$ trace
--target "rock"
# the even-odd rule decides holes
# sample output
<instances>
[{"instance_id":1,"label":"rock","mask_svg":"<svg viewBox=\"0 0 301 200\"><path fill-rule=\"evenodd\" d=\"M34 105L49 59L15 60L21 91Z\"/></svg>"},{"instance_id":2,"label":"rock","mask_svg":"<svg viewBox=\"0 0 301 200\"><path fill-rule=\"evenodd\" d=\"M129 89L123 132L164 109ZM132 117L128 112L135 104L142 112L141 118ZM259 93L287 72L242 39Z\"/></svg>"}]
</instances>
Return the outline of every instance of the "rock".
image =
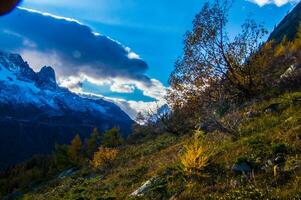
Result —
<instances>
[{"instance_id":1,"label":"rock","mask_svg":"<svg viewBox=\"0 0 301 200\"><path fill-rule=\"evenodd\" d=\"M279 103L275 103L273 104L272 104L265 108L264 111L266 113L278 113L280 110L280 104Z\"/></svg>"},{"instance_id":2,"label":"rock","mask_svg":"<svg viewBox=\"0 0 301 200\"><path fill-rule=\"evenodd\" d=\"M284 156L280 156L282 155L278 156L274 159L274 163L278 165L279 164L284 164L286 162L286 158L285 160Z\"/></svg>"},{"instance_id":3,"label":"rock","mask_svg":"<svg viewBox=\"0 0 301 200\"><path fill-rule=\"evenodd\" d=\"M72 168L67 170L66 170L60 173L58 177L59 179L63 179L67 177L69 177L75 174L78 170L78 168Z\"/></svg>"},{"instance_id":4,"label":"rock","mask_svg":"<svg viewBox=\"0 0 301 200\"><path fill-rule=\"evenodd\" d=\"M246 112L245 115L247 118L251 118L259 116L261 114L258 112L253 110L249 110L251 111Z\"/></svg>"},{"instance_id":5,"label":"rock","mask_svg":"<svg viewBox=\"0 0 301 200\"><path fill-rule=\"evenodd\" d=\"M56 80L55 73L54 69L49 66L44 66L37 74L37 84L41 87L50 89L51 88L57 88L58 86Z\"/></svg>"},{"instance_id":6,"label":"rock","mask_svg":"<svg viewBox=\"0 0 301 200\"><path fill-rule=\"evenodd\" d=\"M134 196L132 197L136 196L140 197L144 195L144 193L148 191L155 183L157 180L157 178L153 178L147 181L140 187L129 196Z\"/></svg>"},{"instance_id":7,"label":"rock","mask_svg":"<svg viewBox=\"0 0 301 200\"><path fill-rule=\"evenodd\" d=\"M293 75L297 68L295 65L291 65L280 77L280 79L283 79L288 78Z\"/></svg>"},{"instance_id":8,"label":"rock","mask_svg":"<svg viewBox=\"0 0 301 200\"><path fill-rule=\"evenodd\" d=\"M251 168L249 164L246 162L239 162L241 163L236 163L232 168L232 172L236 174L240 174L247 173L251 172Z\"/></svg>"},{"instance_id":9,"label":"rock","mask_svg":"<svg viewBox=\"0 0 301 200\"><path fill-rule=\"evenodd\" d=\"M274 164L273 160L269 159L268 159L266 163L267 167L273 166Z\"/></svg>"}]
</instances>

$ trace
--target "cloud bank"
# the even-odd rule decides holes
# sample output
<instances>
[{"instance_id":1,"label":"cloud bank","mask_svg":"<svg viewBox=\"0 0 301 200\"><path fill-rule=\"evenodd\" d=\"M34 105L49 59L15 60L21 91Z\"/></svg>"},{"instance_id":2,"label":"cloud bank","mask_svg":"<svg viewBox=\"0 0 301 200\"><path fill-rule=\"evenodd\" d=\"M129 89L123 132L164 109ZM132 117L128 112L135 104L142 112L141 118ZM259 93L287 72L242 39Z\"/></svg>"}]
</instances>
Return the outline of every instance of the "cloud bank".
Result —
<instances>
[{"instance_id":1,"label":"cloud bank","mask_svg":"<svg viewBox=\"0 0 301 200\"><path fill-rule=\"evenodd\" d=\"M288 3L296 3L300 1L298 0L247 0L249 1L257 4L261 7L269 4L275 4L276 6L280 7Z\"/></svg>"},{"instance_id":2,"label":"cloud bank","mask_svg":"<svg viewBox=\"0 0 301 200\"><path fill-rule=\"evenodd\" d=\"M0 44L6 48L15 50L17 49L27 55L29 62L37 63L36 59L38 54L46 56L40 58L45 62L49 56L52 62L54 57L61 62L55 63L57 70L61 76L69 76L75 73L84 73L98 77L114 77L119 76L126 77L130 77L134 79L148 81L144 74L148 67L146 63L136 54L129 49L123 46L119 43L99 34L94 33L90 28L73 19L52 15L48 13L43 13L34 10L21 8L0 20L1 32L1 39Z\"/></svg>"},{"instance_id":3,"label":"cloud bank","mask_svg":"<svg viewBox=\"0 0 301 200\"><path fill-rule=\"evenodd\" d=\"M148 108L148 106L162 101L165 93L165 88L159 81L149 78L145 73L148 68L146 62L142 60L138 54L114 40L95 32L75 19L55 15L25 8L19 8L10 14L0 19L0 45L4 50L20 53L36 71L45 65L51 65L57 73L58 79L61 85L69 88L70 90L81 93L85 92L81 86L85 80L96 86L100 86L105 83L110 85L110 91L120 93L132 93L136 89L141 90L145 96L154 98L157 102L144 102L139 100L119 99L111 99L119 104L133 119L138 112Z\"/></svg>"}]
</instances>

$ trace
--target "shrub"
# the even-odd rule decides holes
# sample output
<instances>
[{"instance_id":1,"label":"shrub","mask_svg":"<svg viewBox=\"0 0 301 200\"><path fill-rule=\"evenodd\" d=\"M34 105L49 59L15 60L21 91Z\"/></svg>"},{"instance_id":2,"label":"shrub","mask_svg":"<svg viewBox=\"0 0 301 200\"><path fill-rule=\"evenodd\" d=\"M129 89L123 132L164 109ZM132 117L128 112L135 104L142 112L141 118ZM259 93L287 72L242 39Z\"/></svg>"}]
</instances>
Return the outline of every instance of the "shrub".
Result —
<instances>
[{"instance_id":1,"label":"shrub","mask_svg":"<svg viewBox=\"0 0 301 200\"><path fill-rule=\"evenodd\" d=\"M109 167L111 167L113 162L116 158L118 154L118 150L113 148L100 147L98 151L94 153L93 159L91 163L94 169L104 168Z\"/></svg>"},{"instance_id":2,"label":"shrub","mask_svg":"<svg viewBox=\"0 0 301 200\"><path fill-rule=\"evenodd\" d=\"M272 147L272 152L274 155L281 154L285 154L289 152L289 149L287 145L283 143L275 143L277 144L273 144Z\"/></svg>"},{"instance_id":3,"label":"shrub","mask_svg":"<svg viewBox=\"0 0 301 200\"><path fill-rule=\"evenodd\" d=\"M189 176L195 175L200 176L204 168L208 165L209 155L206 148L203 146L201 141L202 133L201 131L197 130L195 132L193 137L189 144L184 146L184 152L180 157L180 159L184 173Z\"/></svg>"}]
</instances>

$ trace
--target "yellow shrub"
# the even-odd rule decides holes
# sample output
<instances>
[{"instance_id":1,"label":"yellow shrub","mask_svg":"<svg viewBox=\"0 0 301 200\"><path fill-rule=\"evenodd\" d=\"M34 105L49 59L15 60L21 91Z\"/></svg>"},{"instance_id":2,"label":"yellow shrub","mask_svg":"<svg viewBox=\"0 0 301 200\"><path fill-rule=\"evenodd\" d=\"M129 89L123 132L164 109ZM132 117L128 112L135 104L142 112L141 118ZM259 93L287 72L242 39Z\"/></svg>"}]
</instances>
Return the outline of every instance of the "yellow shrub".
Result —
<instances>
[{"instance_id":1,"label":"yellow shrub","mask_svg":"<svg viewBox=\"0 0 301 200\"><path fill-rule=\"evenodd\" d=\"M198 130L196 130L194 135L190 143L189 144L184 146L184 152L180 157L180 159L184 173L189 176L194 175L200 176L201 175L201 171L207 166L209 158L209 156L206 148L202 145L201 140L202 132Z\"/></svg>"},{"instance_id":2,"label":"yellow shrub","mask_svg":"<svg viewBox=\"0 0 301 200\"><path fill-rule=\"evenodd\" d=\"M116 158L118 154L118 150L113 148L100 147L98 151L94 153L93 159L91 163L94 168L97 169L104 167L111 167L112 163Z\"/></svg>"}]
</instances>

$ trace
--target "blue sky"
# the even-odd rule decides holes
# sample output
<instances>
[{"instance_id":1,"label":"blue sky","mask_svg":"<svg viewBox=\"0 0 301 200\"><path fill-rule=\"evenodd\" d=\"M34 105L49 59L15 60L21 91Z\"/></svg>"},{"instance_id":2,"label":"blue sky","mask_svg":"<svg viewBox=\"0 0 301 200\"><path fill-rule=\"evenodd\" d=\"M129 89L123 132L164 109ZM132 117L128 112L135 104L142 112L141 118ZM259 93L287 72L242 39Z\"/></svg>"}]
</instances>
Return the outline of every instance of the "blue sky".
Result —
<instances>
[{"instance_id":1,"label":"blue sky","mask_svg":"<svg viewBox=\"0 0 301 200\"><path fill-rule=\"evenodd\" d=\"M150 67L147 73L151 77L155 77L166 84L176 58L181 55L183 34L191 28L191 23L195 15L201 8L205 0L142 0L87 0L83 1L59 0L25 0L22 6L59 15L74 18L88 25L100 33L117 40L139 54L149 65ZM236 0L230 14L230 32L236 33L239 29L245 18L249 16L254 18L258 21L264 23L269 30L274 27L293 6L289 3L279 7L274 4L267 5L262 7L248 1L240 0Z\"/></svg>"},{"instance_id":2,"label":"blue sky","mask_svg":"<svg viewBox=\"0 0 301 200\"><path fill-rule=\"evenodd\" d=\"M91 34L84 28L77 25L58 22L63 30L66 24L66 34L70 34L75 43L79 41L79 48L69 54L61 52L55 52L58 48L68 51L72 48L77 48L73 43L69 48L61 45L70 45L70 42L64 42L59 45L53 45L51 51L47 47L50 43L41 44L43 39L42 35L49 32L36 28L35 23L36 18L32 17L31 32L36 31L36 34L28 33L19 27L13 27L7 23L7 27L4 31L9 32L10 36L14 34L22 35L24 48L22 49L11 46L8 50L17 50L37 70L43 65L52 65L57 72L62 85L78 92L85 92L103 96L115 102L134 117L137 112L156 107L164 103L163 98L165 94L164 90L168 85L168 77L173 69L173 65L177 57L181 55L183 45L182 41L184 33L192 27L191 23L195 15L200 9L205 1L200 0L96 0L75 1L71 0L24 0L20 6L28 10L22 10L35 14L48 13L52 16L70 18L69 21L76 20L90 28L92 32L96 32L110 38L101 38ZM236 0L229 14L230 20L228 30L231 36L240 31L240 26L246 17L255 18L257 22L263 22L269 31L278 23L293 6L296 1L282 0ZM84 41L71 34L76 29L78 34L82 34L92 40ZM17 19L17 13L14 19L13 16L2 19L2 23ZM96 47L97 43L107 45L105 49ZM50 36L55 39L54 43L66 39ZM94 53L91 48L101 52L101 54ZM96 43L85 48L86 43ZM40 59L47 52L47 59ZM93 67L102 63L101 67ZM55 34L61 34L57 30ZM54 52L51 56L48 52ZM66 64L66 60L71 61Z\"/></svg>"}]
</instances>

